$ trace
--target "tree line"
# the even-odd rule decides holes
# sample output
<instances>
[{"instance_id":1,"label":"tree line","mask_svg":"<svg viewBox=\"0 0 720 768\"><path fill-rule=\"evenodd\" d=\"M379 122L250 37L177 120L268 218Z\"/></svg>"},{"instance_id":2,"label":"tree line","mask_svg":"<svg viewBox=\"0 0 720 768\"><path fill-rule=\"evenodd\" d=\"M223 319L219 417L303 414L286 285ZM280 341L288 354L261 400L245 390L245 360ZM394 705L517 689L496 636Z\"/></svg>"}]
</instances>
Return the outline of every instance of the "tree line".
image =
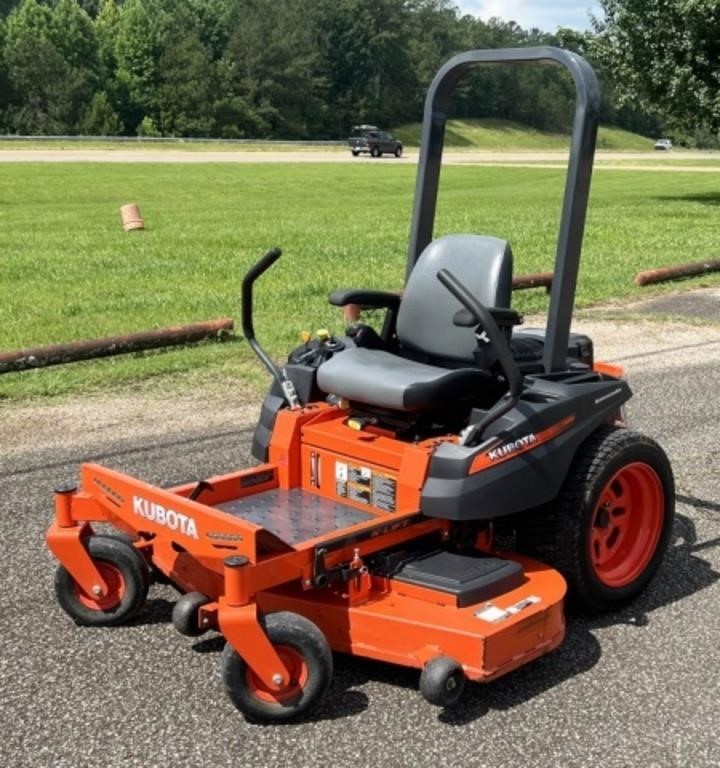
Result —
<instances>
[{"instance_id":1,"label":"tree line","mask_svg":"<svg viewBox=\"0 0 720 768\"><path fill-rule=\"evenodd\" d=\"M462 13L448 0L92 0L0 0L0 131L12 134L47 135L102 135L312 139L345 137L352 123L368 122L390 127L420 120L426 88L438 67L453 54L466 49L557 45L581 52L594 61L605 84L602 121L647 133L656 132L664 119L661 112L622 98L600 55L595 34L561 30L551 34L495 19L487 23ZM572 83L558 67L484 68L462 82L453 107L455 115L517 120L542 130L562 130L570 124L574 94Z\"/></svg>"}]
</instances>

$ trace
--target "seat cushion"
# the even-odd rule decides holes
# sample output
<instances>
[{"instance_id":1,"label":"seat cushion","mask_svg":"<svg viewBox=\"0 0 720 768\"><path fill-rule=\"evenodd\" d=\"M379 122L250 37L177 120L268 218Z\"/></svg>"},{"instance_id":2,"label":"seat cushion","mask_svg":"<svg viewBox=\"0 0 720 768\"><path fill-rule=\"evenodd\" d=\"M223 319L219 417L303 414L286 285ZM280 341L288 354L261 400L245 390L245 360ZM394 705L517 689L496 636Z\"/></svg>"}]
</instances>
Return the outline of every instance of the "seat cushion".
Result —
<instances>
[{"instance_id":1,"label":"seat cushion","mask_svg":"<svg viewBox=\"0 0 720 768\"><path fill-rule=\"evenodd\" d=\"M488 374L476 368L446 369L409 360L384 351L361 348L351 348L337 354L322 364L318 370L317 379L319 389L328 394L332 394L357 402L381 408L410 412L430 410L447 406L450 402L472 398L488 381Z\"/></svg>"}]
</instances>

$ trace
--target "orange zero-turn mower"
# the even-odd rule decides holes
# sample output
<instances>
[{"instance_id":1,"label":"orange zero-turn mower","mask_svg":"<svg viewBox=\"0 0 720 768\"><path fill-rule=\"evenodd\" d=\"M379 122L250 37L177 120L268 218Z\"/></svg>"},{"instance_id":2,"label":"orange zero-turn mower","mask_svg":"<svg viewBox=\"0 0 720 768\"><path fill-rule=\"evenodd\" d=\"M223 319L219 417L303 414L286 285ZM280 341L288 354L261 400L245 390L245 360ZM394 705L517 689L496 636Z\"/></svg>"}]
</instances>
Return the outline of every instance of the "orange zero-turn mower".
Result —
<instances>
[{"instance_id":1,"label":"orange zero-turn mower","mask_svg":"<svg viewBox=\"0 0 720 768\"><path fill-rule=\"evenodd\" d=\"M213 629L225 637L221 676L231 699L250 721L282 721L300 716L329 690L333 650L419 669L421 694L431 703L449 707L460 698L466 681L490 681L554 649L564 640L564 595L584 611L605 611L624 605L649 585L666 548L674 512L674 477L664 452L654 441L624 427L622 406L632 395L618 368L594 362L591 339L569 332L595 143L599 91L594 73L581 57L553 47L466 52L452 59L437 73L427 97L404 294L362 290L336 291L330 303L385 309L382 331L358 323L343 337L320 336L293 351L283 369L276 366L255 339L252 312L253 282L281 256L276 248L248 271L243 282L243 325L246 338L273 376L252 444L258 466L164 490L98 465L83 465L80 486L56 489L56 513L46 541L59 562L55 589L61 607L80 625L114 625L129 621L142 608L153 574L163 574L182 593L172 613L176 629L191 637ZM523 318L511 308L512 252L505 240L473 234L432 238L445 123L451 93L462 74L475 64L553 61L570 71L578 97L547 326L543 329L518 329ZM95 534L95 523L111 524L121 535Z\"/></svg>"}]
</instances>

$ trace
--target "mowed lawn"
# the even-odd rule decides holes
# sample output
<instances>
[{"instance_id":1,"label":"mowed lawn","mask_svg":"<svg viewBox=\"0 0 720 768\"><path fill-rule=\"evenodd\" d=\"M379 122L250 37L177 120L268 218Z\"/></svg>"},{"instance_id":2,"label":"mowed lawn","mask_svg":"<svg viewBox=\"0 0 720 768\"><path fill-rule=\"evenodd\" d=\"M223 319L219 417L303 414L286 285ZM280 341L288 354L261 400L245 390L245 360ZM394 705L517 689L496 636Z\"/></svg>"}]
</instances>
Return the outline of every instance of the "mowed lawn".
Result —
<instances>
[{"instance_id":1,"label":"mowed lawn","mask_svg":"<svg viewBox=\"0 0 720 768\"><path fill-rule=\"evenodd\" d=\"M50 343L84 339L230 316L239 319L239 289L244 270L270 247L281 245L285 255L257 286L256 329L259 337L278 358L296 343L301 329L342 328L340 311L327 305L327 294L336 287L402 288L416 169L387 160L352 164L41 164L3 164L0 179L0 352ZM584 307L641 293L631 281L638 270L717 256L719 187L717 174L597 169L593 182L577 304ZM564 177L563 171L535 168L447 167L443 170L436 234L459 232L489 234L508 239L515 252L515 274L552 270ZM0 376L0 399L91 390L160 375L164 385L196 384L211 378L240 376L258 385L266 379L243 342L212 343ZM147 224L144 232L124 233L120 225L119 206L136 201ZM523 311L543 310L548 303L543 290L515 294L516 304ZM716 274L688 284L720 282Z\"/></svg>"}]
</instances>

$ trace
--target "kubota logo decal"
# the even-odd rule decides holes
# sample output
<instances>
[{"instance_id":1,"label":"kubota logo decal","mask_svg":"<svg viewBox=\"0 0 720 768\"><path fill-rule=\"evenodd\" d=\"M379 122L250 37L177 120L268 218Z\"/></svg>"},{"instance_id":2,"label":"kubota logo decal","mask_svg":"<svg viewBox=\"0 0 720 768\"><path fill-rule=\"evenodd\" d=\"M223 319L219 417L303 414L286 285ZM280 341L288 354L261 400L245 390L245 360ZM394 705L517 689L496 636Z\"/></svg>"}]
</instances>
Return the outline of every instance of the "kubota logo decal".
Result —
<instances>
[{"instance_id":1,"label":"kubota logo decal","mask_svg":"<svg viewBox=\"0 0 720 768\"><path fill-rule=\"evenodd\" d=\"M138 496L133 496L133 509L135 514L187 536L195 539L199 539L196 521L192 517L163 506L159 503L153 502Z\"/></svg>"},{"instance_id":2,"label":"kubota logo decal","mask_svg":"<svg viewBox=\"0 0 720 768\"><path fill-rule=\"evenodd\" d=\"M497 448L489 450L486 455L490 461L495 462L521 450L526 449L537 443L538 439L533 432L514 441L502 445Z\"/></svg>"},{"instance_id":3,"label":"kubota logo decal","mask_svg":"<svg viewBox=\"0 0 720 768\"><path fill-rule=\"evenodd\" d=\"M521 437L502 444L477 455L472 462L470 469L470 474L484 470L529 451L556 437L570 427L575 421L575 415L570 415L555 424L537 433L530 433Z\"/></svg>"}]
</instances>

